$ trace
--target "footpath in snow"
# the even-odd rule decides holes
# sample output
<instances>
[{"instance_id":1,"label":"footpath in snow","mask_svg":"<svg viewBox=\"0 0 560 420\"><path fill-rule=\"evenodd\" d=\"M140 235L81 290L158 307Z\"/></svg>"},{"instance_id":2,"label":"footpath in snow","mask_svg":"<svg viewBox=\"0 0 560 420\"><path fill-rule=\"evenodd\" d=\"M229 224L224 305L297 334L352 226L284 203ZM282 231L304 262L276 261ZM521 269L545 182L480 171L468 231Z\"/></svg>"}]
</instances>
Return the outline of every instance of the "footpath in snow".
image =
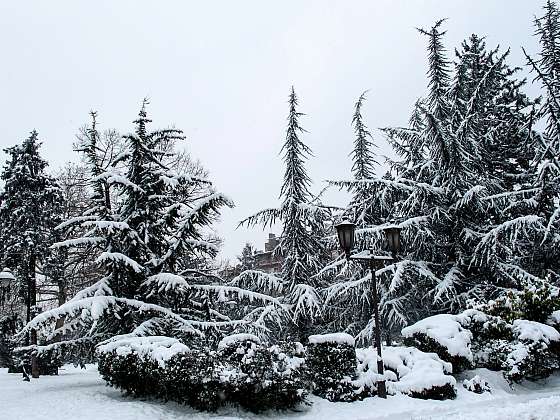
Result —
<instances>
[{"instance_id":1,"label":"footpath in snow","mask_svg":"<svg viewBox=\"0 0 560 420\"><path fill-rule=\"evenodd\" d=\"M560 376L554 376L545 384L531 384L510 389L499 374L482 369L468 373L468 377L478 374L485 378L493 388L492 394L475 395L458 386L458 399L447 401L425 401L402 396L390 397L386 400L372 398L352 403L331 403L312 396L313 406L299 412L269 413L261 416L232 409L223 410L216 414L200 413L188 407L156 401L143 401L125 397L117 390L105 385L94 365L85 370L67 366L61 370L59 377L42 377L29 383L23 382L20 375L7 373L7 369L0 369L0 420L106 420L221 419L255 419L266 418L298 420L329 420L333 419L356 420L389 419L452 419L515 420L560 419Z\"/></svg>"}]
</instances>

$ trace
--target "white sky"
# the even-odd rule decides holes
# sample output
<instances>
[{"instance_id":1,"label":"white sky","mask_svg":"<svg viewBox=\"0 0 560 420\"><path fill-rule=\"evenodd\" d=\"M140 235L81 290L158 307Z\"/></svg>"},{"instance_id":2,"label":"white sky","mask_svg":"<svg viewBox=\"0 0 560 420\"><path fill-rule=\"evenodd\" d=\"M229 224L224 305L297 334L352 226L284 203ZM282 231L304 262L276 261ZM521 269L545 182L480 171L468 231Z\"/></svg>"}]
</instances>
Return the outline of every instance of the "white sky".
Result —
<instances>
[{"instance_id":1,"label":"white sky","mask_svg":"<svg viewBox=\"0 0 560 420\"><path fill-rule=\"evenodd\" d=\"M101 127L129 132L145 95L152 101L148 110L156 128L174 125L184 130L187 137L186 147L206 166L219 189L236 201L236 209L224 210L221 222L215 227L225 240L223 256L234 258L247 240L262 248L267 233L260 230L235 229L238 221L260 209L276 205L284 168L278 154L284 139L288 93L293 83L300 98L300 110L308 115L301 120L308 133L302 137L316 155L307 164L317 192L323 187L322 179L348 178L350 165L348 156L353 138L350 123L354 102L362 91L370 89L364 112L369 128L406 124L414 100L425 93L426 77L425 40L413 28L430 26L437 18L448 17L446 44L450 52L472 32L487 36L488 46L512 47L510 64L523 65L522 45L532 52L537 48L531 21L545 0L481 0L257 1L0 1L0 33L2 61L0 68L0 114L2 118L1 149L22 141L32 129L37 129L43 142L43 153L54 169L78 157L71 149L77 129L87 121L90 109L98 110ZM373 133L384 154L388 152L378 133ZM331 199L343 205L341 194L330 194ZM0 153L0 165L6 156Z\"/></svg>"}]
</instances>

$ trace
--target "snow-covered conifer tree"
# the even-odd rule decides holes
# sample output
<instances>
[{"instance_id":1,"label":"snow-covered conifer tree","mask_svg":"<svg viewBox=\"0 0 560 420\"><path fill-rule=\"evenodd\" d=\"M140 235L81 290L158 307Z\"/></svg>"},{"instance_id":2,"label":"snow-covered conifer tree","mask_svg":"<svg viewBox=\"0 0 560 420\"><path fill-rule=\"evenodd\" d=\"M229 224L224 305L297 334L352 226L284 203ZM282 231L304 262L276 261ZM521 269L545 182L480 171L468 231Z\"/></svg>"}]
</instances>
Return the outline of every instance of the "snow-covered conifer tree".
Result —
<instances>
[{"instance_id":1,"label":"snow-covered conifer tree","mask_svg":"<svg viewBox=\"0 0 560 420\"><path fill-rule=\"evenodd\" d=\"M298 100L293 87L289 97L289 110L286 137L281 151L286 167L280 194L281 204L279 208L264 210L244 220L240 224L253 225L260 224L266 226L280 220L283 225L279 246L274 252L281 254L284 260L281 275L284 292L284 301L291 306L293 320L297 326L297 336L303 341L309 334L313 319L320 315L320 304L317 289L317 280L315 276L320 269L321 259L324 255L325 246L322 240L324 233L324 224L330 212L313 197L309 189L311 182L304 165L307 157L311 155L311 150L300 140L300 134L305 131L298 121L303 114L297 110Z\"/></svg>"},{"instance_id":2,"label":"snow-covered conifer tree","mask_svg":"<svg viewBox=\"0 0 560 420\"><path fill-rule=\"evenodd\" d=\"M21 295L27 306L26 317L27 323L36 312L37 284L37 269L46 263L47 251L53 240L55 226L59 223L63 200L61 191L55 179L46 173L47 163L39 154L40 144L37 131L33 131L23 143L5 150L9 157L1 176L4 183L4 189L0 194L0 241L2 253L2 265L12 268L20 281L19 288ZM35 345L37 338L36 331L31 329L25 339ZM36 364L32 362L33 376L38 376L38 371Z\"/></svg>"},{"instance_id":3,"label":"snow-covered conifer tree","mask_svg":"<svg viewBox=\"0 0 560 420\"><path fill-rule=\"evenodd\" d=\"M536 249L530 249L533 265L533 273L540 276L554 276L557 282L560 277L560 54L560 11L555 1L548 0L544 7L544 15L534 21L541 48L538 59L534 60L526 54L531 70L536 73L536 80L540 82L545 92L545 99L539 111L539 116L544 118L546 126L544 132L534 138L535 155L531 165L532 184L530 189L533 193L523 202L533 207L531 212L542 221L541 229L535 237Z\"/></svg>"},{"instance_id":4,"label":"snow-covered conifer tree","mask_svg":"<svg viewBox=\"0 0 560 420\"><path fill-rule=\"evenodd\" d=\"M104 274L98 281L78 293L66 303L31 320L19 335L33 328L41 331L45 344L32 349L82 362L91 357L95 344L116 338L156 335L165 335L180 338L195 346L236 330L249 330L263 335L267 333L268 318L257 316L252 306L250 313L237 309L257 304L281 308L281 304L273 297L236 286L228 286L201 261L212 259L217 251L216 244L206 239L207 226L219 215L220 207L233 205L230 200L215 190L207 179L200 179L184 171L178 173L165 163L177 161L172 144L184 138L178 129L149 130L145 102L135 123L134 133L124 136L126 147L114 160L110 168L103 168L99 161L95 120L81 150L86 154L91 176L92 205L83 215L62 223L58 228L62 230L68 229L79 234L76 238L69 238L57 244L58 248L93 247L97 250L96 260ZM228 315L233 312L241 317L234 320ZM63 317L64 325L57 323Z\"/></svg>"},{"instance_id":5,"label":"snow-covered conifer tree","mask_svg":"<svg viewBox=\"0 0 560 420\"><path fill-rule=\"evenodd\" d=\"M516 69L511 69L505 62L508 53L500 54L498 49L488 52L480 37L472 36L457 53L457 61L453 66L446 56L443 44L442 20L429 30L419 30L428 40L428 95L416 103L409 127L383 129L399 158L391 163L391 172L382 177L373 177L369 180L335 181L333 185L351 189L360 185L373 191L383 203L376 207L389 211L381 216L384 224L357 230L358 236L368 232L379 232L390 218L396 218L402 227L405 250L396 263L377 272L381 279L382 316L389 325L404 325L431 312L454 309L464 306L468 298L483 299L493 295L504 285L511 281L503 273L503 266L513 263L515 251L532 236L527 232L541 223L531 215L515 216L509 207L527 184L526 169L532 153L527 146L532 134L533 104L520 90L524 83L514 78ZM349 279L335 283L327 291L327 302L352 298L358 307L359 296L367 295L366 280Z\"/></svg>"}]
</instances>

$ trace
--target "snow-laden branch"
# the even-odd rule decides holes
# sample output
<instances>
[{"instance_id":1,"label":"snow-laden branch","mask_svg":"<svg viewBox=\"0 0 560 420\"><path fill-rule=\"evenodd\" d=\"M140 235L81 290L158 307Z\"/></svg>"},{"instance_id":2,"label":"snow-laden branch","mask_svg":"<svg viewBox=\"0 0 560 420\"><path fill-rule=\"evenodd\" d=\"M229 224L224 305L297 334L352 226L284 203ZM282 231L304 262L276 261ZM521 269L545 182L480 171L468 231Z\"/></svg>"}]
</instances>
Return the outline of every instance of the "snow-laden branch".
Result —
<instances>
[{"instance_id":1,"label":"snow-laden branch","mask_svg":"<svg viewBox=\"0 0 560 420\"><path fill-rule=\"evenodd\" d=\"M109 252L105 251L107 252L102 252L96 260L96 263L105 263L109 261L116 263L125 265L129 267L138 274L144 271L144 268L138 263L131 258L121 253L117 252Z\"/></svg>"},{"instance_id":2,"label":"snow-laden branch","mask_svg":"<svg viewBox=\"0 0 560 420\"><path fill-rule=\"evenodd\" d=\"M89 237L84 237L72 239L69 239L55 243L50 247L54 249L58 248L73 247L78 247L90 245L97 245L104 242L106 238L98 236Z\"/></svg>"},{"instance_id":3,"label":"snow-laden branch","mask_svg":"<svg viewBox=\"0 0 560 420\"><path fill-rule=\"evenodd\" d=\"M482 263L482 262L489 263L491 256L497 253L499 247L508 244L515 246L520 235L528 236L528 228L535 228L539 230L544 229L541 217L534 215L525 215L509 220L495 227L485 234L475 248L473 262Z\"/></svg>"},{"instance_id":4,"label":"snow-laden branch","mask_svg":"<svg viewBox=\"0 0 560 420\"><path fill-rule=\"evenodd\" d=\"M77 300L72 300L58 307L39 314L28 323L15 337L19 338L23 337L30 331L34 329L40 329L59 319L69 317L80 317L95 324L106 311L116 307L134 309L135 313L152 312L158 314L159 317L166 318L176 322L186 331L200 335L199 331L193 325L201 326L200 322L185 319L172 311L159 305L147 303L133 299L121 298L113 296L93 296Z\"/></svg>"},{"instance_id":5,"label":"snow-laden branch","mask_svg":"<svg viewBox=\"0 0 560 420\"><path fill-rule=\"evenodd\" d=\"M290 302L293 302L292 313L293 311L293 318L296 322L300 319L313 319L321 314L322 307L319 295L317 293L314 287L304 284L296 284L292 289L290 298Z\"/></svg>"},{"instance_id":6,"label":"snow-laden branch","mask_svg":"<svg viewBox=\"0 0 560 420\"><path fill-rule=\"evenodd\" d=\"M255 270L245 270L229 282L228 285L248 288L253 288L261 291L265 293L281 293L284 287L283 280L273 274Z\"/></svg>"},{"instance_id":7,"label":"snow-laden branch","mask_svg":"<svg viewBox=\"0 0 560 420\"><path fill-rule=\"evenodd\" d=\"M83 289L76 294L70 301L77 301L83 299L87 297L98 296L107 296L114 295L109 285L110 277L106 277L99 280L90 286Z\"/></svg>"},{"instance_id":8,"label":"snow-laden branch","mask_svg":"<svg viewBox=\"0 0 560 420\"><path fill-rule=\"evenodd\" d=\"M252 227L258 225L262 225L264 229L268 226L271 226L278 221L282 219L283 213L281 209L277 208L269 208L260 211L253 215L239 222L238 227Z\"/></svg>"}]
</instances>

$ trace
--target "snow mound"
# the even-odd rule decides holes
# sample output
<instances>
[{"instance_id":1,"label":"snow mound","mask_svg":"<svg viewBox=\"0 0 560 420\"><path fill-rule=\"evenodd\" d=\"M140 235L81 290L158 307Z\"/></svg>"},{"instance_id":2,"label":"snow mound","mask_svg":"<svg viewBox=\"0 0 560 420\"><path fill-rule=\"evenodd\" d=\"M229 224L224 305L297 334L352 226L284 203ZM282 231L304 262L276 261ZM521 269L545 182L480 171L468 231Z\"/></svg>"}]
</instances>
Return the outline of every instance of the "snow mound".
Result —
<instances>
[{"instance_id":1,"label":"snow mound","mask_svg":"<svg viewBox=\"0 0 560 420\"><path fill-rule=\"evenodd\" d=\"M256 343L260 343L261 341L256 335L245 333L238 334L234 334L224 337L218 344L218 349L221 350L241 342L247 341L251 341Z\"/></svg>"},{"instance_id":2,"label":"snow mound","mask_svg":"<svg viewBox=\"0 0 560 420\"><path fill-rule=\"evenodd\" d=\"M116 354L123 356L132 353L136 353L142 358L151 360L158 363L161 367L165 367L165 362L177 354L188 352L189 348L177 339L163 336L147 336L145 337L124 337L109 341L102 344L97 347L98 353L105 353L116 352Z\"/></svg>"},{"instance_id":3,"label":"snow mound","mask_svg":"<svg viewBox=\"0 0 560 420\"><path fill-rule=\"evenodd\" d=\"M491 388L487 381L478 375L476 375L470 379L465 379L463 382L463 387L469 391L477 394L481 394L485 392L491 392Z\"/></svg>"},{"instance_id":4,"label":"snow mound","mask_svg":"<svg viewBox=\"0 0 560 420\"><path fill-rule=\"evenodd\" d=\"M355 346L355 342L354 338L350 335L346 333L330 333L332 334L313 335L309 337L309 343L312 344L333 343L336 344L345 344L353 347Z\"/></svg>"},{"instance_id":5,"label":"snow mound","mask_svg":"<svg viewBox=\"0 0 560 420\"><path fill-rule=\"evenodd\" d=\"M472 338L472 333L463 327L461 321L465 322L464 315L441 314L426 318L410 326L406 327L401 331L404 338L412 338L416 334L424 334L435 341L446 349L449 355L463 357L470 361L473 361L473 355L470 347Z\"/></svg>"},{"instance_id":6,"label":"snow mound","mask_svg":"<svg viewBox=\"0 0 560 420\"><path fill-rule=\"evenodd\" d=\"M522 341L542 341L549 345L552 342L560 342L560 333L555 328L538 322L526 320L515 320L513 323L514 332L518 333L518 339Z\"/></svg>"},{"instance_id":7,"label":"snow mound","mask_svg":"<svg viewBox=\"0 0 560 420\"><path fill-rule=\"evenodd\" d=\"M425 353L413 347L393 347L384 347L383 359L386 370L383 376L377 372L377 351L372 347L355 349L358 361L358 378L353 382L360 393L368 389L376 389L376 383L384 378L387 382L387 389L390 394L400 393L412 396L417 396L439 388L448 387L452 389L456 386L456 379L450 375L452 371L452 364L442 360L434 353Z\"/></svg>"}]
</instances>

